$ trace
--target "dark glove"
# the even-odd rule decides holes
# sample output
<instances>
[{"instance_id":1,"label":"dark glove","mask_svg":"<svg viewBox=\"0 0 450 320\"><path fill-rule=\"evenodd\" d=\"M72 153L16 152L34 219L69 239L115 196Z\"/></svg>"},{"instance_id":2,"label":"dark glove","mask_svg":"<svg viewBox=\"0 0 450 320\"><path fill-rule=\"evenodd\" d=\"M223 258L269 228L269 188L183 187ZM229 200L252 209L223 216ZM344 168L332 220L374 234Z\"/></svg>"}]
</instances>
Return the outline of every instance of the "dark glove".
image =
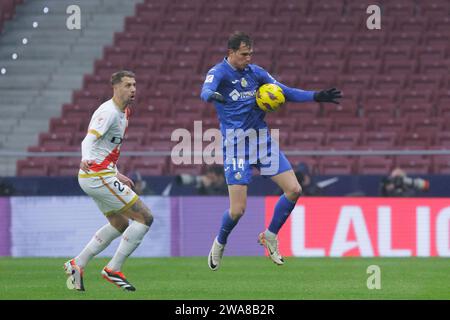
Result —
<instances>
[{"instance_id":1,"label":"dark glove","mask_svg":"<svg viewBox=\"0 0 450 320\"><path fill-rule=\"evenodd\" d=\"M221 103L224 103L225 101L224 97L219 93L217 92L215 92L210 96L209 101L213 100L217 101Z\"/></svg>"},{"instance_id":2,"label":"dark glove","mask_svg":"<svg viewBox=\"0 0 450 320\"><path fill-rule=\"evenodd\" d=\"M339 91L335 88L331 88L326 90L320 91L314 93L314 101L319 102L331 102L336 104L340 104L339 103L336 99L342 98L341 91Z\"/></svg>"}]
</instances>

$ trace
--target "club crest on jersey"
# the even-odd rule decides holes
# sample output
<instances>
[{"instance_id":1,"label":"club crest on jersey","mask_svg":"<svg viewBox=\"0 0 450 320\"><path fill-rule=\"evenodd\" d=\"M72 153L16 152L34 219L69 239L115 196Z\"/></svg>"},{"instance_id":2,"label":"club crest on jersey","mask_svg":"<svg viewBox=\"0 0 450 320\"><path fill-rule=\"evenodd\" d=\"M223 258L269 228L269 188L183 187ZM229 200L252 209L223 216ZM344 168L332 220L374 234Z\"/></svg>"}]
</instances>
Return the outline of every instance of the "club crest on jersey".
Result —
<instances>
[{"instance_id":1,"label":"club crest on jersey","mask_svg":"<svg viewBox=\"0 0 450 320\"><path fill-rule=\"evenodd\" d=\"M241 86L244 88L248 86L248 83L245 78L242 78L241 81Z\"/></svg>"},{"instance_id":2,"label":"club crest on jersey","mask_svg":"<svg viewBox=\"0 0 450 320\"><path fill-rule=\"evenodd\" d=\"M239 172L237 172L234 176L234 177L236 180L240 180L242 177L241 173Z\"/></svg>"}]
</instances>

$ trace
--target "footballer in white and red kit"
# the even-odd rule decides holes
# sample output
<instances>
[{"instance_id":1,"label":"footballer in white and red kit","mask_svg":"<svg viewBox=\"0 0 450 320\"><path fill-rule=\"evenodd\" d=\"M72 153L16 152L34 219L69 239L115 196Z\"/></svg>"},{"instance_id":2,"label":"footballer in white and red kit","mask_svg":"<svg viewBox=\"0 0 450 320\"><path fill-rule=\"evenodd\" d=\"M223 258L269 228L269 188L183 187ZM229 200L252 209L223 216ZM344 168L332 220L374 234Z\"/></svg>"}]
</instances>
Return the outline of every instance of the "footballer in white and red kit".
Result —
<instances>
[{"instance_id":1,"label":"footballer in white and red kit","mask_svg":"<svg viewBox=\"0 0 450 320\"><path fill-rule=\"evenodd\" d=\"M133 181L118 171L117 164L120 154L120 150L127 129L130 112L129 106L134 99L136 91L135 74L129 71L120 71L112 74L111 81L114 92L113 98L105 102L95 111L90 121L87 133L81 145L82 155L78 177L79 183L84 192L94 200L109 222L99 229L78 256L66 262L63 266L68 277L67 282L67 288L81 291L85 290L83 280L84 269L90 260L102 251L115 239L122 235L121 241L113 257L100 273L104 279L127 291L136 291L135 287L126 279L121 270L123 264L139 245L153 222L153 217L150 211L132 189L134 185Z\"/></svg>"}]
</instances>

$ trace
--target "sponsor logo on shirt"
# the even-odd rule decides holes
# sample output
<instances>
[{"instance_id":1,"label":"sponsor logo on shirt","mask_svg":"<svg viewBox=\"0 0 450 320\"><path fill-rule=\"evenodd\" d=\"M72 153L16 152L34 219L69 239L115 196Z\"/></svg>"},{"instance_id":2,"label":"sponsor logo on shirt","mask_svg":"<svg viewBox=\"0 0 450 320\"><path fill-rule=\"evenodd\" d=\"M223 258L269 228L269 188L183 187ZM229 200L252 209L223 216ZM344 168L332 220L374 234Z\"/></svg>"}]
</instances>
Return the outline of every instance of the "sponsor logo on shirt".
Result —
<instances>
[{"instance_id":1,"label":"sponsor logo on shirt","mask_svg":"<svg viewBox=\"0 0 450 320\"><path fill-rule=\"evenodd\" d=\"M212 75L207 75L205 82L206 83L212 83L214 78L214 75L210 74Z\"/></svg>"}]
</instances>

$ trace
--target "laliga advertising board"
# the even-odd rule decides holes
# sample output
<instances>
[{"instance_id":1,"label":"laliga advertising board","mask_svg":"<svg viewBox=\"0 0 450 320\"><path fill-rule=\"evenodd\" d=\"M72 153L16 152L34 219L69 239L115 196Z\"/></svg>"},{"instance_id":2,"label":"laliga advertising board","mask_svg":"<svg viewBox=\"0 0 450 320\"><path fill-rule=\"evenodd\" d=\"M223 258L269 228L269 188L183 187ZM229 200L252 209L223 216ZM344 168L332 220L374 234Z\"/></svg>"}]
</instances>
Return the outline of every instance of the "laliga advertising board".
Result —
<instances>
[{"instance_id":1,"label":"laliga advertising board","mask_svg":"<svg viewBox=\"0 0 450 320\"><path fill-rule=\"evenodd\" d=\"M407 257L412 256L427 257L431 256L450 257L450 200L446 199L415 198L403 199L369 198L304 198L299 199L294 210L279 234L281 252L286 256L304 256L315 257L328 256L332 257L353 256L372 257L376 256L391 257ZM265 224L269 224L277 198L273 197L266 197Z\"/></svg>"}]
</instances>

